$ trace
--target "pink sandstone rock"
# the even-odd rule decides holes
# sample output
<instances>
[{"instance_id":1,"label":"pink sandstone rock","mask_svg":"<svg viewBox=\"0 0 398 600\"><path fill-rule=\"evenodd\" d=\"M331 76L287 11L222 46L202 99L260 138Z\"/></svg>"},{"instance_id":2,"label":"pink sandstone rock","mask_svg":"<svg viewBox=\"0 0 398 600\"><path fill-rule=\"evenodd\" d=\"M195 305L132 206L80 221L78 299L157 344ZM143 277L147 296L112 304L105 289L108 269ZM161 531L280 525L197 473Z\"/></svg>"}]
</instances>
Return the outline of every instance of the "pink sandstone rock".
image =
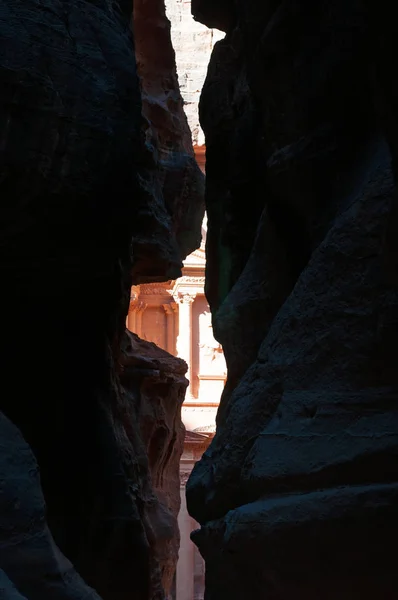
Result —
<instances>
[{"instance_id":1,"label":"pink sandstone rock","mask_svg":"<svg viewBox=\"0 0 398 600\"><path fill-rule=\"evenodd\" d=\"M206 76L209 61L212 50L216 42L224 37L224 32L208 28L200 22L194 20L191 13L191 4L185 0L165 0L166 12L171 24L171 37L176 59L176 65L178 74L180 91L184 102L184 109L190 129L193 143L196 148L204 145L204 135L199 123L199 113L198 108L201 92Z\"/></svg>"}]
</instances>

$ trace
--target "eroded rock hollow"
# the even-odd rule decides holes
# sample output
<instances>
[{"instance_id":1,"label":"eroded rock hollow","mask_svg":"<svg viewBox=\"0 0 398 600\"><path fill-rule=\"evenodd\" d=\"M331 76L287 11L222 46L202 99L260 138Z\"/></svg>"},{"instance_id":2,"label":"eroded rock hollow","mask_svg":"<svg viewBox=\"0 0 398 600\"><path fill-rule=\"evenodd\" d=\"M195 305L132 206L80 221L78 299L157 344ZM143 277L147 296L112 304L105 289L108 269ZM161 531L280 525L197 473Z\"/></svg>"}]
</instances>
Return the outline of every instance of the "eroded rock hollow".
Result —
<instances>
[{"instance_id":1,"label":"eroded rock hollow","mask_svg":"<svg viewBox=\"0 0 398 600\"><path fill-rule=\"evenodd\" d=\"M1 306L2 310L1 357L2 390L1 394L0 529L0 588L2 596L32 600L70 600L101 597L105 600L162 600L170 589L178 548L177 514L179 505L178 465L184 436L179 412L187 384L185 363L124 332L131 285L151 281L165 281L179 276L183 258L199 245L203 208L203 177L196 164L177 80L170 31L163 3L134 2L119 0L0 1L0 242Z\"/></svg>"},{"instance_id":2,"label":"eroded rock hollow","mask_svg":"<svg viewBox=\"0 0 398 600\"><path fill-rule=\"evenodd\" d=\"M192 536L206 560L206 600L292 600L397 598L398 578L391 549L398 535L398 378L396 349L398 324L396 209L397 81L392 63L396 44L389 5L351 0L281 2L193 0L193 15L208 26L223 29L227 36L215 46L201 98L200 117L206 137L207 289L216 337L223 346L228 366L228 379L220 406L216 437L189 479L187 494L189 511L202 527Z\"/></svg>"}]
</instances>

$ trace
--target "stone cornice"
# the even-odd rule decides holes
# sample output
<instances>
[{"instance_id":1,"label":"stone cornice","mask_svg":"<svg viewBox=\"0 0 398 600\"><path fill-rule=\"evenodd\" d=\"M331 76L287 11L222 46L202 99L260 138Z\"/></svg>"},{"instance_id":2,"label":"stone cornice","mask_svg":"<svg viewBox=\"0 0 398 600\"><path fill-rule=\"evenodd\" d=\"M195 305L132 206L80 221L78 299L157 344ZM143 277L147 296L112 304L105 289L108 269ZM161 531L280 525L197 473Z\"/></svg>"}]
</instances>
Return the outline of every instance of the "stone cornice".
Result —
<instances>
[{"instance_id":1,"label":"stone cornice","mask_svg":"<svg viewBox=\"0 0 398 600\"><path fill-rule=\"evenodd\" d=\"M192 285L200 285L205 283L205 277L203 276L186 275L181 277L176 281L176 286L175 284L174 288L177 286Z\"/></svg>"},{"instance_id":2,"label":"stone cornice","mask_svg":"<svg viewBox=\"0 0 398 600\"><path fill-rule=\"evenodd\" d=\"M148 284L144 284L140 286L140 296L161 295L166 296L170 293L170 289L172 286L172 280L164 283Z\"/></svg>"},{"instance_id":3,"label":"stone cornice","mask_svg":"<svg viewBox=\"0 0 398 600\"><path fill-rule=\"evenodd\" d=\"M201 294L203 293L205 277L183 276L176 281L171 293L174 298L176 302L181 303L181 299L185 296L195 298L197 294Z\"/></svg>"}]
</instances>

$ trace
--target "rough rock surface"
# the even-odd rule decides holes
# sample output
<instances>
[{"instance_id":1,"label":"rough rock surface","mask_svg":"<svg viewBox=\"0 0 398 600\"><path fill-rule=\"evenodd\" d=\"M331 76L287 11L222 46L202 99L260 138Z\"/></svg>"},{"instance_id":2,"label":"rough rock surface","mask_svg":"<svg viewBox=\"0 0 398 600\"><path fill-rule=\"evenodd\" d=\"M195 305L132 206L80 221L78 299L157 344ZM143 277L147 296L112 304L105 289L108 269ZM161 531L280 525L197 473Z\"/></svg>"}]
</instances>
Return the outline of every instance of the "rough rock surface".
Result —
<instances>
[{"instance_id":1,"label":"rough rock surface","mask_svg":"<svg viewBox=\"0 0 398 600\"><path fill-rule=\"evenodd\" d=\"M146 212L150 206L156 217L164 206L163 230L160 226L161 219L154 219L155 228L144 241L140 234L132 248L143 260L144 265L139 272L139 282L159 281L159 275L155 270L155 277L149 277L156 265L155 255L166 256L164 251L160 253L157 249L160 244L164 245L164 235L169 241L172 233L176 243L174 254L177 259L174 263L174 270L165 271L164 280L174 279L180 275L181 257L184 258L200 245L200 230L204 212L204 177L195 160L192 145L192 136L184 110L178 82L175 60L175 54L171 39L170 22L165 13L165 0L157 0L150 2L143 0L135 0L133 17L137 66L140 79L145 122L143 129L145 141L147 173L143 177L143 185L151 197L145 204ZM175 215L171 225L167 221L168 214ZM173 258L170 253L170 265L173 270Z\"/></svg>"},{"instance_id":2,"label":"rough rock surface","mask_svg":"<svg viewBox=\"0 0 398 600\"><path fill-rule=\"evenodd\" d=\"M164 596L161 579L167 584L176 550L169 538L175 509L166 483L159 484L163 468L170 469L170 461L178 462L178 442L174 454L155 469L158 478L155 493L163 486L167 497L160 502L152 490L140 425L120 383L118 366L132 281L161 280L177 275L185 250L196 246L203 212L198 191L193 209L186 193L180 193L173 206L163 193L167 171L145 138L131 24L132 2L74 0L66 3L59 0L1 0L0 7L0 240L1 306L2 310L1 361L2 386L0 409L17 426L37 459L47 511L48 526L57 546L84 579L106 600L160 600ZM169 104L177 123L168 144L172 181L182 179L186 188L197 186L197 170L186 168L186 155L192 156L179 108ZM178 411L183 387L174 383L162 389L170 404L164 415L165 443L169 449L173 411ZM173 76L175 69L167 46L175 104L181 103ZM168 563L158 555L168 544L174 548ZM194 215L189 232L180 220L188 214ZM13 579L0 561L0 568L13 583ZM160 79L167 75L165 65L160 67ZM162 58L161 42L155 46ZM178 419L174 436L180 435ZM152 531L159 525L163 533ZM183 229L184 243L178 237ZM182 366L176 366L179 379Z\"/></svg>"},{"instance_id":3,"label":"rough rock surface","mask_svg":"<svg viewBox=\"0 0 398 600\"><path fill-rule=\"evenodd\" d=\"M10 580L3 570L0 570L0 597L4 600L26 600L26 597L22 596L18 591L14 585Z\"/></svg>"},{"instance_id":4,"label":"rough rock surface","mask_svg":"<svg viewBox=\"0 0 398 600\"><path fill-rule=\"evenodd\" d=\"M147 512L148 538L153 546L153 556L157 559L152 569L160 568L161 582L166 595L170 592L178 556L179 540L177 518L180 506L179 479L180 458L183 451L185 432L181 419L181 408L188 383L186 376L187 366L184 361L169 354L152 343L143 340L127 330L122 342L121 367L121 379L126 400L126 407L130 407L130 415L126 420L126 430L129 422L139 422L142 443L137 437L138 447L133 455L135 463L148 462L150 479L148 478L141 494L144 508Z\"/></svg>"},{"instance_id":5,"label":"rough rock surface","mask_svg":"<svg viewBox=\"0 0 398 600\"><path fill-rule=\"evenodd\" d=\"M270 599L275 600L348 600L398 597L398 578L390 548L398 534L398 380L396 366L396 341L398 329L396 171L398 97L392 62L396 43L389 6L358 1L238 2L195 0L192 5L195 16L210 27L224 27L228 35L215 46L201 100L201 123L206 136L207 159L206 206L208 218L207 251L207 293L213 315L214 330L227 358L228 379L218 416L218 431L211 445L194 470L187 487L188 509L202 527L193 537L206 560L206 600Z\"/></svg>"},{"instance_id":6,"label":"rough rock surface","mask_svg":"<svg viewBox=\"0 0 398 600\"><path fill-rule=\"evenodd\" d=\"M38 465L31 451L18 430L5 416L0 413L0 561L2 568L0 572L0 597L4 600L22 600L27 597L31 600L100 600L98 595L86 585L56 546L47 525L45 517L45 504L40 485Z\"/></svg>"},{"instance_id":7,"label":"rough rock surface","mask_svg":"<svg viewBox=\"0 0 398 600\"><path fill-rule=\"evenodd\" d=\"M165 0L166 12L171 24L171 38L176 57L176 64L179 81L179 85L184 104L184 109L190 129L192 140L194 146L201 146L205 143L204 134L200 126L198 110L200 95L206 76L209 61L212 50L216 42L224 37L224 32L208 28L200 22L194 20L191 13L191 4L185 0Z\"/></svg>"}]
</instances>

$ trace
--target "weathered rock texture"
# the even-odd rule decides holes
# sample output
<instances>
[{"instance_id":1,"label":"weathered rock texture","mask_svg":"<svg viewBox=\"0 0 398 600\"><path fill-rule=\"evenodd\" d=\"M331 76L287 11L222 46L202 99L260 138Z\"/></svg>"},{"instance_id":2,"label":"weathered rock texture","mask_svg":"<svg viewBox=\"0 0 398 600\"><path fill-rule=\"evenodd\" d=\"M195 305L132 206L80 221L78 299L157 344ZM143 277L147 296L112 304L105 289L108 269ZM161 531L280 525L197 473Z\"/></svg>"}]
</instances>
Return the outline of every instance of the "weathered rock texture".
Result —
<instances>
[{"instance_id":1,"label":"weathered rock texture","mask_svg":"<svg viewBox=\"0 0 398 600\"><path fill-rule=\"evenodd\" d=\"M158 145L151 147L144 134L148 124L141 116L140 81L137 76L131 21L132 2L117 1L4 0L0 1L0 219L2 307L1 363L2 387L0 409L14 423L32 449L39 467L49 529L58 547L79 573L105 600L154 600L163 598L161 579L167 587L177 548L170 538L175 522L179 490L172 497L170 469L176 475L180 445L181 426L177 416L185 384L180 362L159 368L161 385L150 384L137 373L126 393L119 380L120 354L131 283L177 276L184 253L197 246L203 211L196 169L192 165L187 126L183 118L168 34L155 42L158 71L151 69L150 79L157 87L169 77L173 101L168 105L174 129L162 128L157 134L169 148L168 163L172 185L167 184L168 170ZM144 447L158 444L162 462L148 465ZM24 596L24 592L0 560L0 569ZM157 390L152 410L147 406L152 387ZM140 65L149 48L138 45ZM148 86L145 69L140 75L143 90ZM149 434L148 419L160 418ZM196 189L192 207L186 189ZM190 213L193 227L188 231L185 217ZM27 589L28 600L38 597L33 590ZM177 187L177 181L184 181L185 191ZM162 6L158 3L159 19L163 18ZM149 127L155 137L156 124ZM21 463L21 477L27 476Z\"/></svg>"},{"instance_id":2,"label":"weathered rock texture","mask_svg":"<svg viewBox=\"0 0 398 600\"><path fill-rule=\"evenodd\" d=\"M398 386L396 344L398 327L396 190L397 84L392 62L396 43L389 6L357 1L237 2L195 0L192 4L195 16L211 27L224 27L228 35L214 49L201 100L201 123L206 135L207 160L206 205L208 220L207 249L207 293L213 314L214 331L225 352L229 374L218 417L218 431L208 451L193 471L187 493L189 510L202 528L193 536L206 560L206 599L345 600L398 597L398 577L390 548L398 536Z\"/></svg>"},{"instance_id":3,"label":"weathered rock texture","mask_svg":"<svg viewBox=\"0 0 398 600\"><path fill-rule=\"evenodd\" d=\"M224 37L224 32L208 28L200 22L194 20L191 13L191 5L189 1L183 0L165 0L167 16L171 24L171 37L176 57L176 65L181 93L184 103L184 110L186 114L194 146L200 146L204 144L204 134L200 126L198 108L201 92L206 75L211 52L216 42Z\"/></svg>"},{"instance_id":4,"label":"weathered rock texture","mask_svg":"<svg viewBox=\"0 0 398 600\"><path fill-rule=\"evenodd\" d=\"M191 133L183 107L183 101L179 89L173 45L171 41L170 22L166 16L164 0L147 1L135 0L133 21L138 72L140 76L143 105L146 167L148 172L142 174L142 186L149 194L149 202L143 194L144 212L148 213L148 205L153 213L154 228L148 231L149 235L143 241L141 232L132 248L143 260L143 267L133 273L139 277L139 282L160 281L156 269L158 255L164 260L167 255L171 267L165 270L164 280L174 279L180 275L181 255L183 259L201 244L200 229L204 211L204 178L194 158ZM170 244L170 239L175 240L175 246L168 254L161 248ZM158 217L162 212L163 206L163 218ZM174 215L173 221L169 215Z\"/></svg>"},{"instance_id":5,"label":"weathered rock texture","mask_svg":"<svg viewBox=\"0 0 398 600\"><path fill-rule=\"evenodd\" d=\"M45 517L45 504L40 485L38 465L31 451L18 430L4 415L0 413L0 561L2 568L0 572L0 597L4 600L19 600L25 598L36 600L100 600L98 595L86 585L56 546L48 528Z\"/></svg>"},{"instance_id":6,"label":"weathered rock texture","mask_svg":"<svg viewBox=\"0 0 398 600\"><path fill-rule=\"evenodd\" d=\"M153 569L160 568L161 582L166 595L170 592L178 556L179 540L177 518L180 506L179 481L179 462L183 449L185 430L181 420L181 408L188 383L186 377L187 365L183 360L174 357L154 344L141 339L127 330L122 342L121 367L121 380L126 401L126 410L125 421L127 430L130 423L140 423L140 436L135 435L136 442L133 459L136 466L148 462L149 472L140 479L143 491L140 495L144 502L144 509L149 532L148 537L153 547L152 555L155 559Z\"/></svg>"}]
</instances>

